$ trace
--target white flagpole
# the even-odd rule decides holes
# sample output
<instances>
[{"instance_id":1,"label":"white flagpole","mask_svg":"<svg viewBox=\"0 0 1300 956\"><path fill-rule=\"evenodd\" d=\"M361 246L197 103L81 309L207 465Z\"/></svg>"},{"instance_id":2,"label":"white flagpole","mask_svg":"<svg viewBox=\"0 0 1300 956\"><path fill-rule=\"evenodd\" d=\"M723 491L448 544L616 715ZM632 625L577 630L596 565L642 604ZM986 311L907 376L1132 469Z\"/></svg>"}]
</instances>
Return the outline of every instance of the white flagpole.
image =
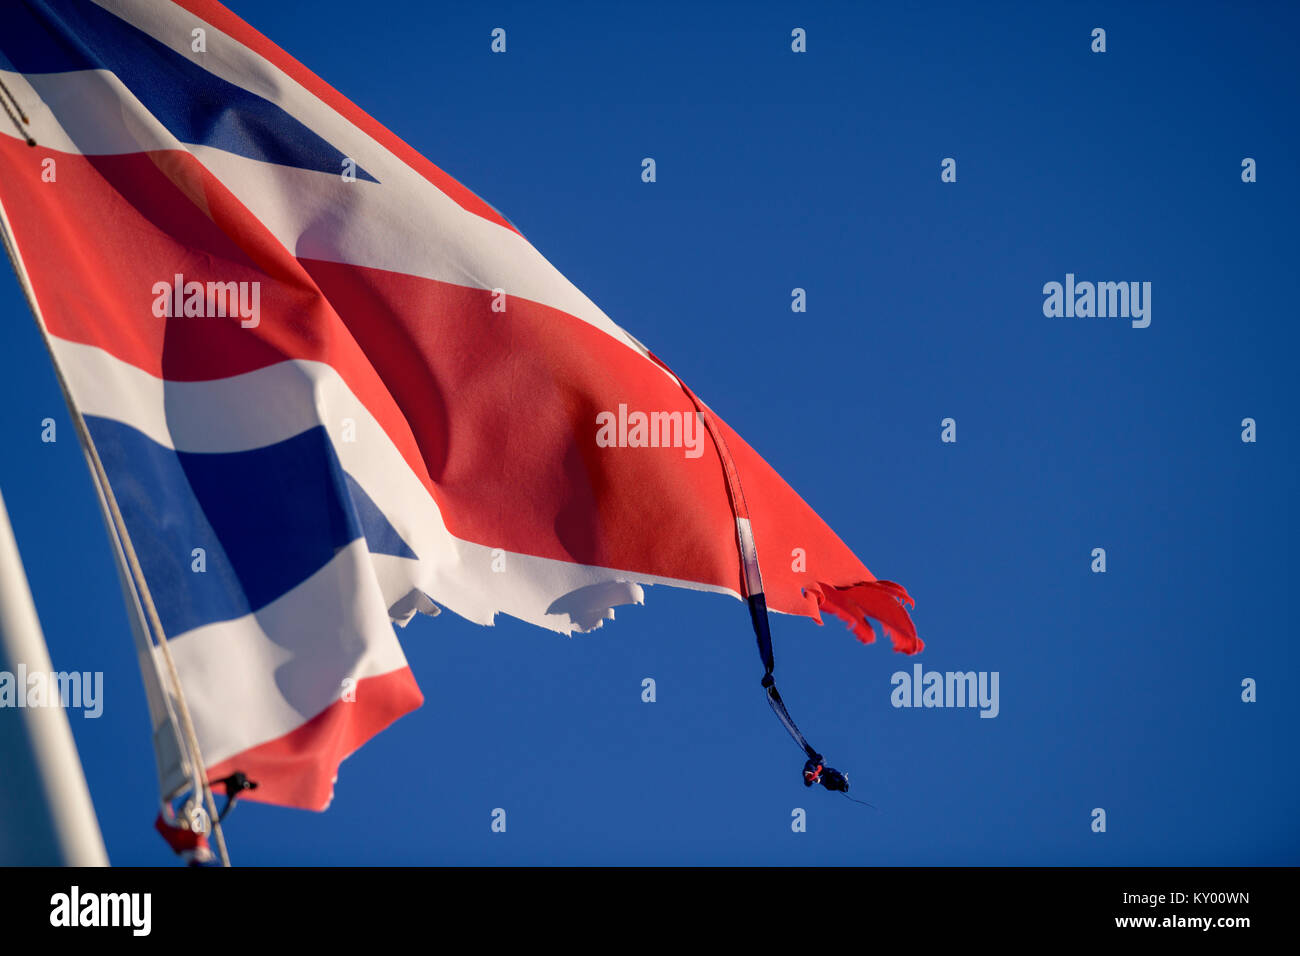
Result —
<instances>
[{"instance_id":1,"label":"white flagpole","mask_svg":"<svg viewBox=\"0 0 1300 956\"><path fill-rule=\"evenodd\" d=\"M50 698L48 683L44 706L0 706L0 761L5 769L0 774L0 865L107 866L107 856L67 716L57 700ZM0 495L0 672L7 672L25 703L28 687L17 685L17 673L51 675L53 669L2 495Z\"/></svg>"}]
</instances>

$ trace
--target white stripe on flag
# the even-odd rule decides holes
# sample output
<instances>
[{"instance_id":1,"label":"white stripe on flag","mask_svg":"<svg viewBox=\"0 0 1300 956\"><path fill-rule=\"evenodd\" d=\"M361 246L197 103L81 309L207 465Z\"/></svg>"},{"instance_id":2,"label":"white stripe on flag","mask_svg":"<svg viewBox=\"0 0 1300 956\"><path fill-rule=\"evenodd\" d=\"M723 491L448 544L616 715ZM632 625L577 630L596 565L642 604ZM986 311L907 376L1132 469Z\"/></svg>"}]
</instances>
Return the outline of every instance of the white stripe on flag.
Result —
<instances>
[{"instance_id":1,"label":"white stripe on flag","mask_svg":"<svg viewBox=\"0 0 1300 956\"><path fill-rule=\"evenodd\" d=\"M490 625L498 612L565 634L589 630L612 617L613 606L643 602L642 586L658 584L741 597L730 588L516 553L455 537L448 529L437 504L375 419L330 366L307 360L290 360L237 376L203 382L165 382L95 347L50 337L54 356L82 413L128 424L162 446L185 451L215 453L244 451L283 441L324 423L342 467L358 482L419 560L372 555L387 606L409 600L414 589L428 595L434 602L473 622ZM345 418L355 421L357 441L341 441L338 432Z\"/></svg>"},{"instance_id":2,"label":"white stripe on flag","mask_svg":"<svg viewBox=\"0 0 1300 956\"><path fill-rule=\"evenodd\" d=\"M377 676L406 666L406 660L388 617L387 608L372 575L364 539L348 545L311 577L255 613L194 629L169 641L206 762L210 765L294 730L340 698L344 679Z\"/></svg>"}]
</instances>

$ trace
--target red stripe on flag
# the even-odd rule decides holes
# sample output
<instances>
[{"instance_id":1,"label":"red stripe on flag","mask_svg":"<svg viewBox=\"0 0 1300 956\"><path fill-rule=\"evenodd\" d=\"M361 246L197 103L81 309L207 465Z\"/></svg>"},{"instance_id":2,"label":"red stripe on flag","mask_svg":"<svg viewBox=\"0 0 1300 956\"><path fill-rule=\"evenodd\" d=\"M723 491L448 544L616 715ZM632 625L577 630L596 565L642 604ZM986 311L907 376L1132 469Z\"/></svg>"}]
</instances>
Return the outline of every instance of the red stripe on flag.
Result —
<instances>
[{"instance_id":1,"label":"red stripe on flag","mask_svg":"<svg viewBox=\"0 0 1300 956\"><path fill-rule=\"evenodd\" d=\"M379 732L423 703L422 695L409 668L401 668L386 674L362 679L357 683L355 702L339 700L293 731L243 752L208 768L209 781L217 781L239 770L259 786L244 793L242 799L323 811L329 804L341 762Z\"/></svg>"},{"instance_id":2,"label":"red stripe on flag","mask_svg":"<svg viewBox=\"0 0 1300 956\"><path fill-rule=\"evenodd\" d=\"M44 157L57 159L58 187L3 189L5 207L48 330L54 336L98 348L157 377L175 381L200 381L230 377L290 359L316 360L332 367L373 415L426 488L434 491L405 420L367 359L300 263L190 154L177 151L90 157L28 147L11 137L0 137L0 157L14 169L29 170L36 183ZM153 314L155 282L171 283L179 272L187 282L259 282L260 318L257 328L242 328L239 318L158 318ZM111 223L119 241L105 241L93 224Z\"/></svg>"}]
</instances>

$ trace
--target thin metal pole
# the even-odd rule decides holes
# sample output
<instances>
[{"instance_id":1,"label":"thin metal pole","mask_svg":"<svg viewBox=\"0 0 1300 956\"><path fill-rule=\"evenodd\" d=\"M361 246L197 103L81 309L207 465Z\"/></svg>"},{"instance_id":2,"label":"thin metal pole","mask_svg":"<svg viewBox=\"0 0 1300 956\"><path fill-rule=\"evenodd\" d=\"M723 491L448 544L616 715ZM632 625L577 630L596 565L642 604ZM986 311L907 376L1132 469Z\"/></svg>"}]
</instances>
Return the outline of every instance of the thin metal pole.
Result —
<instances>
[{"instance_id":1,"label":"thin metal pole","mask_svg":"<svg viewBox=\"0 0 1300 956\"><path fill-rule=\"evenodd\" d=\"M0 707L0 760L5 768L0 775L0 865L27 865L108 866L108 859L68 719L57 697L57 685L50 679L53 669L2 495L0 495L0 668L13 687L12 705ZM26 706L27 687L18 685L17 674L42 675L47 684L44 705Z\"/></svg>"}]
</instances>

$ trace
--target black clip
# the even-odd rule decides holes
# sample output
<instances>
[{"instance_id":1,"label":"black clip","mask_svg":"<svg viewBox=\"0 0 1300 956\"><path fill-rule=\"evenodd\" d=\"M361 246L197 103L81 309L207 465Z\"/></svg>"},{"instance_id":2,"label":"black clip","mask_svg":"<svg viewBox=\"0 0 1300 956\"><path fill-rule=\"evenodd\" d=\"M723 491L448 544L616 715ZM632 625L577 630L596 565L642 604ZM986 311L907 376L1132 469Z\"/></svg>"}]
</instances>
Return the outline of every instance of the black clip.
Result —
<instances>
[{"instance_id":1,"label":"black clip","mask_svg":"<svg viewBox=\"0 0 1300 956\"><path fill-rule=\"evenodd\" d=\"M828 791L848 793L849 788L848 778L840 772L832 768L824 766L821 756L817 756L806 761L803 772L805 786L810 787L817 783L821 784Z\"/></svg>"},{"instance_id":2,"label":"black clip","mask_svg":"<svg viewBox=\"0 0 1300 956\"><path fill-rule=\"evenodd\" d=\"M242 793L246 791L258 788L257 782L251 780L242 772L236 771L224 778L213 783L225 786L226 802L218 817L218 823L223 822Z\"/></svg>"}]
</instances>

